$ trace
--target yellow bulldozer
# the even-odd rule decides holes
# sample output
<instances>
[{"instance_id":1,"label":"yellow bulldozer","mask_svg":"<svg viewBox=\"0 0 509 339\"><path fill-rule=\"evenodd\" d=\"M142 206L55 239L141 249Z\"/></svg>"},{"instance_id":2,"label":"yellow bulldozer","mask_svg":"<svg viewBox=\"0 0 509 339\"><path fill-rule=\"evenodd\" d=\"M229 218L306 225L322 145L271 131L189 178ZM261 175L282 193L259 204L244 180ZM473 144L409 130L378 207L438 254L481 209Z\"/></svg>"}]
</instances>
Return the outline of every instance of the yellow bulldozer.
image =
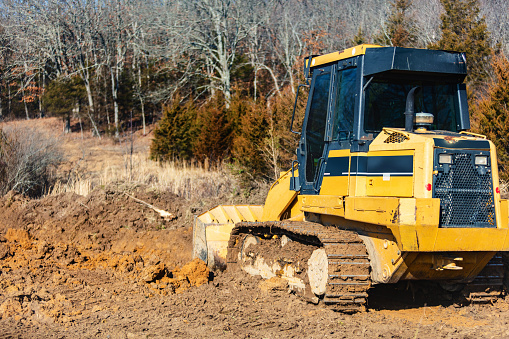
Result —
<instances>
[{"instance_id":1,"label":"yellow bulldozer","mask_svg":"<svg viewBox=\"0 0 509 339\"><path fill-rule=\"evenodd\" d=\"M364 307L371 287L376 284L395 283L404 280L434 280L450 290L472 287L470 297L488 298L501 291L504 265L498 252L509 250L508 225L508 202L500 197L496 150L492 142L481 135L471 133L466 88L463 82L467 74L465 53L380 46L364 44L338 52L305 58L306 84L298 87L309 86L309 94L301 131L290 130L300 136L295 162L271 187L264 205L222 205L197 216L193 232L194 255L215 267L236 266L253 275L284 278L296 293L313 302L322 302L337 310L356 311Z\"/></svg>"}]
</instances>

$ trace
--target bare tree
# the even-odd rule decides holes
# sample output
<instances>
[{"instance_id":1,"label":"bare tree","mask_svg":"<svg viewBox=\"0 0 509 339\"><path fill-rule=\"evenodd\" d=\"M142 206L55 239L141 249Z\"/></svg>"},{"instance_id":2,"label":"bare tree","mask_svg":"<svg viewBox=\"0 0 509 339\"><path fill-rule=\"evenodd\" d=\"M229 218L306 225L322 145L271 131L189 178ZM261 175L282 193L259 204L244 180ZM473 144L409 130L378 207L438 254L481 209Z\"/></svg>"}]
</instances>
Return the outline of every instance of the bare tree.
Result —
<instances>
[{"instance_id":1,"label":"bare tree","mask_svg":"<svg viewBox=\"0 0 509 339\"><path fill-rule=\"evenodd\" d=\"M227 108L230 104L232 91L231 84L231 71L236 59L239 45L244 38L246 38L250 31L256 28L257 23L251 22L249 13L244 10L251 8L249 0L242 1L222 0L190 0L188 6L188 14L193 15L190 24L189 42L191 47L200 56L204 58L207 68L204 74L210 82L210 86L219 90L224 94Z\"/></svg>"},{"instance_id":2,"label":"bare tree","mask_svg":"<svg viewBox=\"0 0 509 339\"><path fill-rule=\"evenodd\" d=\"M509 55L509 0L480 0L481 13L484 17L494 43L500 43L503 50L506 55Z\"/></svg>"},{"instance_id":3,"label":"bare tree","mask_svg":"<svg viewBox=\"0 0 509 339\"><path fill-rule=\"evenodd\" d=\"M414 18L417 27L418 41L418 45L421 47L425 47L438 41L441 35L440 26L441 22L440 18L443 11L443 7L440 2L440 0L413 0L413 5L416 14Z\"/></svg>"},{"instance_id":4,"label":"bare tree","mask_svg":"<svg viewBox=\"0 0 509 339\"><path fill-rule=\"evenodd\" d=\"M293 92L295 87L294 65L298 56L302 55L304 50L304 43L302 39L303 28L307 20L300 14L307 12L304 3L299 1L289 1L285 2L280 2L273 12L268 27L270 35L270 40L272 48L278 59L286 71L286 75Z\"/></svg>"}]
</instances>

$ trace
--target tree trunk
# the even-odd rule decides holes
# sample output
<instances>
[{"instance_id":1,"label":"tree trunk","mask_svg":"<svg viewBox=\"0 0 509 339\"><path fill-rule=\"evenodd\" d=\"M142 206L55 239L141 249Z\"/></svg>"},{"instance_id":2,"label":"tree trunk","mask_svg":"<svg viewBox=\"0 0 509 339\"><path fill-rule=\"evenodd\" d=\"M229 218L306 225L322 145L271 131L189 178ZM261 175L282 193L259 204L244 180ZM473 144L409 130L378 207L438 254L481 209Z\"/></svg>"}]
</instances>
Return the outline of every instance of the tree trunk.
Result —
<instances>
[{"instance_id":1,"label":"tree trunk","mask_svg":"<svg viewBox=\"0 0 509 339\"><path fill-rule=\"evenodd\" d=\"M23 80L21 80L22 94L22 100L23 102L26 115L26 119L29 120L30 120L28 109L25 96L25 89Z\"/></svg>"},{"instance_id":2,"label":"tree trunk","mask_svg":"<svg viewBox=\"0 0 509 339\"><path fill-rule=\"evenodd\" d=\"M259 67L255 67L254 70L254 79L253 83L254 91L254 101L256 101L257 97L257 73L259 69Z\"/></svg>"},{"instance_id":3,"label":"tree trunk","mask_svg":"<svg viewBox=\"0 0 509 339\"><path fill-rule=\"evenodd\" d=\"M104 89L103 87L104 93L104 107L107 120L107 124L109 130L111 123L109 114L107 92L108 92L107 77L105 76L103 77L104 81Z\"/></svg>"},{"instance_id":4,"label":"tree trunk","mask_svg":"<svg viewBox=\"0 0 509 339\"><path fill-rule=\"evenodd\" d=\"M11 87L9 83L8 86L8 112L7 112L9 116L11 113L11 105L12 101L11 94Z\"/></svg>"},{"instance_id":5,"label":"tree trunk","mask_svg":"<svg viewBox=\"0 0 509 339\"><path fill-rule=\"evenodd\" d=\"M80 127L81 137L82 141L84 138L83 131L82 120L80 115L79 118L79 123Z\"/></svg>"},{"instance_id":6,"label":"tree trunk","mask_svg":"<svg viewBox=\"0 0 509 339\"><path fill-rule=\"evenodd\" d=\"M42 94L44 93L45 83L44 85L45 79L45 77L43 72L40 72L39 75L40 86L44 89L43 90L39 92L38 98L39 114L39 118L42 118L44 115L42 105Z\"/></svg>"},{"instance_id":7,"label":"tree trunk","mask_svg":"<svg viewBox=\"0 0 509 339\"><path fill-rule=\"evenodd\" d=\"M279 87L277 78L271 68L265 65L263 65L263 68L267 70L270 74L274 82L274 84L276 91L281 98L281 96L280 88Z\"/></svg>"},{"instance_id":8,"label":"tree trunk","mask_svg":"<svg viewBox=\"0 0 509 339\"><path fill-rule=\"evenodd\" d=\"M111 76L112 94L114 106L114 114L115 134L115 138L119 139L119 117L118 96L118 67L116 67L116 70L114 74L112 67L110 69Z\"/></svg>"},{"instance_id":9,"label":"tree trunk","mask_svg":"<svg viewBox=\"0 0 509 339\"><path fill-rule=\"evenodd\" d=\"M85 86L89 105L88 114L90 120L93 128L93 134L97 136L100 140L102 138L101 137L93 117L94 113L94 105L92 93L90 85L88 78L83 82L85 82Z\"/></svg>"},{"instance_id":10,"label":"tree trunk","mask_svg":"<svg viewBox=\"0 0 509 339\"><path fill-rule=\"evenodd\" d=\"M70 133L70 131L71 133L70 114L68 114L65 119L64 124L64 134Z\"/></svg>"},{"instance_id":11,"label":"tree trunk","mask_svg":"<svg viewBox=\"0 0 509 339\"><path fill-rule=\"evenodd\" d=\"M139 89L138 87L138 92L141 108L142 117L143 135L146 135L146 122L144 104L144 100L142 92L142 86L141 67L141 63L138 63L138 83Z\"/></svg>"}]
</instances>

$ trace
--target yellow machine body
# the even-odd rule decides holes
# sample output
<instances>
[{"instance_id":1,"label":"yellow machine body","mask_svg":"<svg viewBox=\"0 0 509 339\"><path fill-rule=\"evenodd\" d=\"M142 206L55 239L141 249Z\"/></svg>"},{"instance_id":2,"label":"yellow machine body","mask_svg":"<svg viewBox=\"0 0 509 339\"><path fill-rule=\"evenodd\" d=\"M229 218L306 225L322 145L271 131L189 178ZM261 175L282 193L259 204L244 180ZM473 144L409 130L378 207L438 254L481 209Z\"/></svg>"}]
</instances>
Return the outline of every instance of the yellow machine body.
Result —
<instances>
[{"instance_id":1,"label":"yellow machine body","mask_svg":"<svg viewBox=\"0 0 509 339\"><path fill-rule=\"evenodd\" d=\"M305 220L355 231L360 235L367 249L371 266L371 278L373 283L392 283L402 280L442 280L462 282L471 282L498 251L509 251L508 222L508 201L500 198L497 158L494 144L481 136L465 132L451 134L437 133L431 130L421 129L407 131L403 128L385 128L370 141L369 148L361 152L348 149L330 149L325 157L329 163L341 161L348 165L340 175L328 174L326 164L318 194L307 194L291 189L291 180L298 176L298 169L294 168L284 173L271 187L264 206L219 206L197 217L195 229L195 256L216 264L225 262L229 234L235 223L241 221ZM435 157L440 149L461 149L489 155L494 205L488 217L495 224L490 227L440 227L441 203L440 198L434 198L432 188L438 174ZM376 46L362 45L351 49L305 60L309 67L315 67L361 54ZM392 175L384 166L391 167L391 162L397 162L400 158L410 162L404 175ZM375 175L371 172L362 173L356 163L367 162L375 158L380 172Z\"/></svg>"},{"instance_id":2,"label":"yellow machine body","mask_svg":"<svg viewBox=\"0 0 509 339\"><path fill-rule=\"evenodd\" d=\"M406 134L409 138L399 143L384 143L391 133L406 133L396 129L387 129L376 138L365 156L407 154L412 153L419 162L414 164L414 175L405 179L362 176L348 176L336 181L324 179L322 195L300 195L289 189L290 171L283 174L272 186L268 194L265 205L237 206L219 206L197 217L197 225L195 229L195 256L198 256L196 239L202 239L202 249L208 242L208 260L210 264L224 264L230 232L236 221L268 221L290 219L303 221L306 212L306 220L320 222L326 225L335 225L359 232L368 250L372 267L372 278L374 283L390 283L408 279L471 281L477 275L497 251L509 251L508 222L508 202L496 193L495 207L497 228L439 228L440 199L430 197L432 193L425 188L433 179L433 141L430 135ZM494 182L498 182L497 164L492 162ZM465 134L459 138L465 140L476 140L475 136ZM351 157L353 155L334 151L334 155ZM352 194L332 195L333 191L341 191ZM490 141L490 153L495 154L495 147ZM491 161L496 162L496 156Z\"/></svg>"}]
</instances>

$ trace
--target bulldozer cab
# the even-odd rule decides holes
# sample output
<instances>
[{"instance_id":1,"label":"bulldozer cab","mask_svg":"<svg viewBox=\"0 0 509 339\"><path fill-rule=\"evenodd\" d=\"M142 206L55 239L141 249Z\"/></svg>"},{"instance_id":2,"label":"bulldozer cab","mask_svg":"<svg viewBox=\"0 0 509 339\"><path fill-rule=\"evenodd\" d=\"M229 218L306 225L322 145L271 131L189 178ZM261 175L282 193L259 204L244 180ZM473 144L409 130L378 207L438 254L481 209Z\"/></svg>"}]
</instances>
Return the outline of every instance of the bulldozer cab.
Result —
<instances>
[{"instance_id":1,"label":"bulldozer cab","mask_svg":"<svg viewBox=\"0 0 509 339\"><path fill-rule=\"evenodd\" d=\"M432 122L424 124L426 129L447 132L459 132L470 128L465 87L463 81L466 75L466 61L463 53L365 45L361 45L344 51L316 57L308 57L305 62L305 72L310 89L297 156L299 164L299 177L292 185L292 189L305 194L319 194L327 163L330 152L337 150L350 150L350 152L368 152L371 141L385 128L408 128L408 121L405 115L409 106L413 110L410 124L412 132L415 125L413 112L426 113L425 117L431 117ZM351 169L351 164L336 164L333 168ZM412 99L408 98L412 91Z\"/></svg>"}]
</instances>

